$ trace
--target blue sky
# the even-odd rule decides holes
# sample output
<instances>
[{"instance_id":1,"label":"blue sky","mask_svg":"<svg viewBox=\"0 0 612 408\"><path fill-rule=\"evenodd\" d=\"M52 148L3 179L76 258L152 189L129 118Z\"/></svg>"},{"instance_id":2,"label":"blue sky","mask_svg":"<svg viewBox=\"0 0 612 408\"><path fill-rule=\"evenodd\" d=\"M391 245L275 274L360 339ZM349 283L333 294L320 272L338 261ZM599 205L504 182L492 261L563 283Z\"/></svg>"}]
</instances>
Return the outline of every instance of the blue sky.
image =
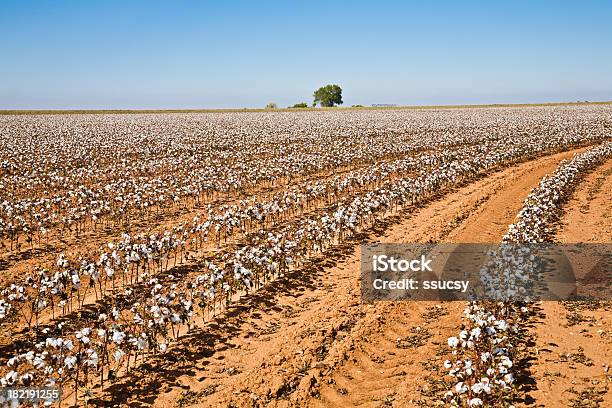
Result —
<instances>
[{"instance_id":1,"label":"blue sky","mask_svg":"<svg viewBox=\"0 0 612 408\"><path fill-rule=\"evenodd\" d=\"M395 103L408 105L593 100L612 100L612 1L338 1L138 1L1 1L0 9L0 109L24 108L180 108L261 107L272 101L281 106L311 100L314 89L329 82L343 86L345 104Z\"/></svg>"}]
</instances>

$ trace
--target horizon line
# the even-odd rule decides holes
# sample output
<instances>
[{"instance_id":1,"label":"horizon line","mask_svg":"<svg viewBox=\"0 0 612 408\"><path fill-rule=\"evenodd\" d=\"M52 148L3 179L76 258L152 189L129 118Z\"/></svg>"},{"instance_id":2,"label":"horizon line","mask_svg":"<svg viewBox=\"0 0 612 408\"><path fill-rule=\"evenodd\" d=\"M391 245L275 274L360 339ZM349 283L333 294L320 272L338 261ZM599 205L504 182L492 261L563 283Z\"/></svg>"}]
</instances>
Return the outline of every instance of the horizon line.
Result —
<instances>
[{"instance_id":1,"label":"horizon line","mask_svg":"<svg viewBox=\"0 0 612 408\"><path fill-rule=\"evenodd\" d=\"M166 113L220 113L243 112L289 112L312 111L347 110L394 110L447 109L476 108L521 107L592 105L605 105L612 104L612 100L605 101L576 101L552 102L530 103L504 103L482 104L461 104L439 105L408 105L386 106L365 106L358 105L350 106L316 107L295 108L291 107L281 108L181 108L176 109L172 108L166 109L0 109L0 115L22 115L69 114L143 114Z\"/></svg>"}]
</instances>

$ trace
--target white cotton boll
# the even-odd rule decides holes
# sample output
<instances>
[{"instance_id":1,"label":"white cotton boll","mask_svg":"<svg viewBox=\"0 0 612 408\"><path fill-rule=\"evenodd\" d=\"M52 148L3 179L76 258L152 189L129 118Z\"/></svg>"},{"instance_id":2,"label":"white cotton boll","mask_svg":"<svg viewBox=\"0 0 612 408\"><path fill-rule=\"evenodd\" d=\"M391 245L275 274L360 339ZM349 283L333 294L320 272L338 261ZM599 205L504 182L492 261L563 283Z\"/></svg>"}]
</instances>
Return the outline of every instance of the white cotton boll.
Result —
<instances>
[{"instance_id":1,"label":"white cotton boll","mask_svg":"<svg viewBox=\"0 0 612 408\"><path fill-rule=\"evenodd\" d=\"M447 341L449 346L455 348L453 347L457 347L459 344L459 339L456 337L449 337Z\"/></svg>"},{"instance_id":2,"label":"white cotton boll","mask_svg":"<svg viewBox=\"0 0 612 408\"><path fill-rule=\"evenodd\" d=\"M41 356L36 356L33 361L33 365L38 369L42 369L46 364L44 360Z\"/></svg>"},{"instance_id":3,"label":"white cotton boll","mask_svg":"<svg viewBox=\"0 0 612 408\"><path fill-rule=\"evenodd\" d=\"M136 340L136 345L139 350L143 350L148 347L148 342L146 338L143 338L141 337Z\"/></svg>"},{"instance_id":4,"label":"white cotton boll","mask_svg":"<svg viewBox=\"0 0 612 408\"><path fill-rule=\"evenodd\" d=\"M473 384L471 388L472 392L473 392L476 394L480 394L484 389L484 385L480 382L476 382L478 383Z\"/></svg>"},{"instance_id":5,"label":"white cotton boll","mask_svg":"<svg viewBox=\"0 0 612 408\"><path fill-rule=\"evenodd\" d=\"M92 349L88 349L86 353L87 353L87 357L84 362L87 366L93 367L97 367L99 357L96 351Z\"/></svg>"},{"instance_id":6,"label":"white cotton boll","mask_svg":"<svg viewBox=\"0 0 612 408\"><path fill-rule=\"evenodd\" d=\"M63 342L63 347L68 350L72 350L74 348L74 344L73 344L72 340L67 340ZM60 338L58 341L61 340Z\"/></svg>"},{"instance_id":7,"label":"white cotton boll","mask_svg":"<svg viewBox=\"0 0 612 408\"><path fill-rule=\"evenodd\" d=\"M125 354L125 352L124 351L120 349L116 349L113 354L113 357L115 361L119 361Z\"/></svg>"},{"instance_id":8,"label":"white cotton boll","mask_svg":"<svg viewBox=\"0 0 612 408\"><path fill-rule=\"evenodd\" d=\"M462 394L468 391L468 389L467 385L464 384L464 382L460 382L455 385L455 390L458 394Z\"/></svg>"},{"instance_id":9,"label":"white cotton boll","mask_svg":"<svg viewBox=\"0 0 612 408\"><path fill-rule=\"evenodd\" d=\"M506 321L504 320L498 320L495 325L498 330L500 330L505 331L508 327L508 325Z\"/></svg>"},{"instance_id":10,"label":"white cotton boll","mask_svg":"<svg viewBox=\"0 0 612 408\"><path fill-rule=\"evenodd\" d=\"M470 333L471 337L475 339L477 339L479 338L481 334L481 330L480 327L475 327L477 328L472 329Z\"/></svg>"},{"instance_id":11,"label":"white cotton boll","mask_svg":"<svg viewBox=\"0 0 612 408\"><path fill-rule=\"evenodd\" d=\"M124 340L126 336L125 333L118 331L114 331L112 337L112 341L117 344L121 344Z\"/></svg>"},{"instance_id":12,"label":"white cotton boll","mask_svg":"<svg viewBox=\"0 0 612 408\"><path fill-rule=\"evenodd\" d=\"M12 370L5 375L4 379L6 383L6 384L11 385L16 381L18 375L16 371Z\"/></svg>"},{"instance_id":13,"label":"white cotton boll","mask_svg":"<svg viewBox=\"0 0 612 408\"><path fill-rule=\"evenodd\" d=\"M468 401L468 404L470 407L481 406L483 405L483 401L479 398L473 398Z\"/></svg>"},{"instance_id":14,"label":"white cotton boll","mask_svg":"<svg viewBox=\"0 0 612 408\"><path fill-rule=\"evenodd\" d=\"M503 356L501 362L502 365L509 368L513 366L513 364L511 360L507 356Z\"/></svg>"},{"instance_id":15,"label":"white cotton boll","mask_svg":"<svg viewBox=\"0 0 612 408\"><path fill-rule=\"evenodd\" d=\"M64 367L68 368L69 369L73 368L76 365L77 361L77 357L75 356L69 356L64 359Z\"/></svg>"}]
</instances>

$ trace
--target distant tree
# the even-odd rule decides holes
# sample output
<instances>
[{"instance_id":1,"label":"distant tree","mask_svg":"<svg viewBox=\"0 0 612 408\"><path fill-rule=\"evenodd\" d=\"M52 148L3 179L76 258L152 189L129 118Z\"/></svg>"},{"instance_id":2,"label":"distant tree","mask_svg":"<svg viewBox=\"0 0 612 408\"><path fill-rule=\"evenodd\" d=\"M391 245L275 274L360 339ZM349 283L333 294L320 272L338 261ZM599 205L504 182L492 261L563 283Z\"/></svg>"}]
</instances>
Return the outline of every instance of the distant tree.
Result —
<instances>
[{"instance_id":1,"label":"distant tree","mask_svg":"<svg viewBox=\"0 0 612 408\"><path fill-rule=\"evenodd\" d=\"M299 103L297 103L290 107L291 108L306 108L308 107L307 103L303 102Z\"/></svg>"},{"instance_id":2,"label":"distant tree","mask_svg":"<svg viewBox=\"0 0 612 408\"><path fill-rule=\"evenodd\" d=\"M272 103L268 103L265 108L268 109L277 109L277 105L278 104L270 102Z\"/></svg>"},{"instance_id":3,"label":"distant tree","mask_svg":"<svg viewBox=\"0 0 612 408\"><path fill-rule=\"evenodd\" d=\"M331 107L337 104L342 104L342 90L340 86L334 84L332 85L327 85L320 88L314 92L314 98L313 107L318 103L323 107Z\"/></svg>"},{"instance_id":4,"label":"distant tree","mask_svg":"<svg viewBox=\"0 0 612 408\"><path fill-rule=\"evenodd\" d=\"M360 104L355 104L357 105L352 105L353 108L360 108L364 106Z\"/></svg>"}]
</instances>

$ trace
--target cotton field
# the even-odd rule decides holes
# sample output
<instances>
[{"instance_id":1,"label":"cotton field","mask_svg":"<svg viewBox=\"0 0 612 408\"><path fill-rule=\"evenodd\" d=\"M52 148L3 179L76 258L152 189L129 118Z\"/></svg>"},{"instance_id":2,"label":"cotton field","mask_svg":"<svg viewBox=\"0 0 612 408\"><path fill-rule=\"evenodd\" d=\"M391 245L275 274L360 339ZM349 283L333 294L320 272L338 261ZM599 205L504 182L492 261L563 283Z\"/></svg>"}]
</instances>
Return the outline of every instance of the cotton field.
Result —
<instances>
[{"instance_id":1,"label":"cotton field","mask_svg":"<svg viewBox=\"0 0 612 408\"><path fill-rule=\"evenodd\" d=\"M612 144L612 104L582 106L206 113L0 115L0 383L2 387L55 387L63 390L61 398L40 401L47 406L348 406L374 402L391 406L522 406L528 395L549 404L556 388L541 396L526 384L536 383L541 391L549 386L545 359L541 361L538 330L548 333L554 314L537 302L382 302L369 305L359 297L359 244L375 242L494 242L525 243L560 242L573 236L573 202L586 197L580 208L594 222L587 227L594 242L609 242ZM604 302L579 314L594 326L582 326L581 353L595 362L580 369L599 382L580 389L575 385L569 395L605 407L611 396L597 390L610 381L609 364L612 327L608 304Z\"/></svg>"}]
</instances>

